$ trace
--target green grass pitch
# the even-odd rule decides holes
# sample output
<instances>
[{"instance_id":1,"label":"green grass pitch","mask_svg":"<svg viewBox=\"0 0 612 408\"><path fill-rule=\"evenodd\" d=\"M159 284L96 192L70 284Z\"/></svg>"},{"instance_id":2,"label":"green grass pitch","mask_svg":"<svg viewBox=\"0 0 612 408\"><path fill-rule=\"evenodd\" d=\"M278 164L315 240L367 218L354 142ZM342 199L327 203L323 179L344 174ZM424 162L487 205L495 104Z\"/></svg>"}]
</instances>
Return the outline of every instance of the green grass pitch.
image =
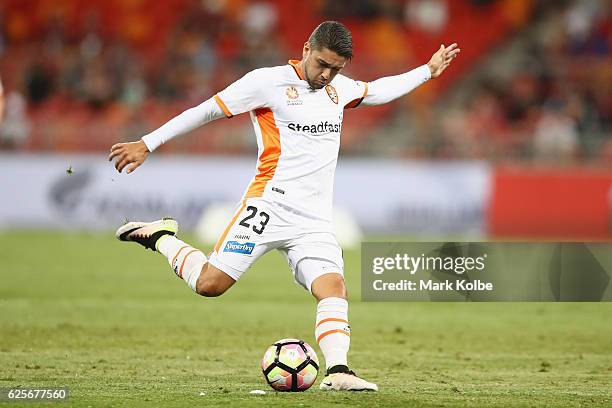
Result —
<instances>
[{"instance_id":1,"label":"green grass pitch","mask_svg":"<svg viewBox=\"0 0 612 408\"><path fill-rule=\"evenodd\" d=\"M357 373L379 384L379 393L326 393L318 390L318 385L303 393L276 393L266 386L258 366L268 344L283 337L298 337L316 346L313 337L315 301L294 282L282 257L277 253L268 254L255 265L237 285L221 298L207 299L193 294L170 270L164 258L134 244L117 242L111 234L32 232L0 233L0 387L68 386L71 391L69 406L203 406L312 407L333 406L392 407L484 407L553 407L612 406L612 304L474 303L363 303L359 301L359 253L345 250L352 333L350 363ZM266 395L249 395L252 389L266 389Z\"/></svg>"}]
</instances>

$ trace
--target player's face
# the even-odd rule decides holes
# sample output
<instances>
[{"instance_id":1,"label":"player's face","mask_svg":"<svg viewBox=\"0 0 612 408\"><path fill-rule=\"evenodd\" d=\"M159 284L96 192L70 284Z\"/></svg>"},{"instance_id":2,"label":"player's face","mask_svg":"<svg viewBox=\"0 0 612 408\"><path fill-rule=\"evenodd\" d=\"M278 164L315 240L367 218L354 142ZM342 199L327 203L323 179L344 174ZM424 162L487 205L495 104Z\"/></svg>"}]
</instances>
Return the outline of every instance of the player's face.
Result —
<instances>
[{"instance_id":1,"label":"player's face","mask_svg":"<svg viewBox=\"0 0 612 408\"><path fill-rule=\"evenodd\" d=\"M304 46L302 64L303 74L311 89L320 89L328 85L346 64L347 59L326 48L318 49L311 48L308 42Z\"/></svg>"}]
</instances>

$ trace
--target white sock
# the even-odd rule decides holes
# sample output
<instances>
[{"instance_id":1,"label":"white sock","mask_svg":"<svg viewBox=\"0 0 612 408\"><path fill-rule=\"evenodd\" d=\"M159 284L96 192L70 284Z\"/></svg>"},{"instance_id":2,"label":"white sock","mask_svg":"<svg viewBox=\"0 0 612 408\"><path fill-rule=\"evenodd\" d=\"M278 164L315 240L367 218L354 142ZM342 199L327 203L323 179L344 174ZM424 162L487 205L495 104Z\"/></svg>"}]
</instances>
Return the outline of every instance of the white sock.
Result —
<instances>
[{"instance_id":1,"label":"white sock","mask_svg":"<svg viewBox=\"0 0 612 408\"><path fill-rule=\"evenodd\" d=\"M347 356L350 345L350 329L348 319L348 302L344 299L336 297L321 299L317 306L315 337L324 355L327 370L336 365L343 365L347 366Z\"/></svg>"},{"instance_id":2,"label":"white sock","mask_svg":"<svg viewBox=\"0 0 612 408\"><path fill-rule=\"evenodd\" d=\"M185 281L192 290L196 292L196 286L197 280L203 267L207 261L207 257L200 251L192 247L188 244L171 235L164 235L157 240L156 248L159 252L168 258L169 263L175 274Z\"/></svg>"}]
</instances>

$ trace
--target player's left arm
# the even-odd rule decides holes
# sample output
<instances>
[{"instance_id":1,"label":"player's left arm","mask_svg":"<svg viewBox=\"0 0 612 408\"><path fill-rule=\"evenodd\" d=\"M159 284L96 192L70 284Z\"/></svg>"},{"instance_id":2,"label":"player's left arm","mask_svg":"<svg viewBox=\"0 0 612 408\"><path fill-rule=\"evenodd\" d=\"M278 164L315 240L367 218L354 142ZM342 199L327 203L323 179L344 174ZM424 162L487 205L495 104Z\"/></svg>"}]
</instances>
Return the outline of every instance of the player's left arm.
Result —
<instances>
[{"instance_id":1,"label":"player's left arm","mask_svg":"<svg viewBox=\"0 0 612 408\"><path fill-rule=\"evenodd\" d=\"M434 53L428 63L421 66L406 73L398 75L380 78L367 84L367 92L362 101L363 105L378 105L390 102L407 94L428 80L439 77L450 65L460 52L456 43L446 47L443 45Z\"/></svg>"}]
</instances>

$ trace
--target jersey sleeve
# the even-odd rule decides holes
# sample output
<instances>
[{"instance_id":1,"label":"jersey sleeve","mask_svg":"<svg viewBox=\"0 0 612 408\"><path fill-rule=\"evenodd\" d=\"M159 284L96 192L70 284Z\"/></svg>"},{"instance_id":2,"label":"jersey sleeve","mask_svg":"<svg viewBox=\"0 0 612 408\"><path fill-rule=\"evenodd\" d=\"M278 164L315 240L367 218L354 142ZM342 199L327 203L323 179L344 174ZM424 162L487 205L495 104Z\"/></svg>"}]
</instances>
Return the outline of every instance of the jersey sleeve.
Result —
<instances>
[{"instance_id":1,"label":"jersey sleeve","mask_svg":"<svg viewBox=\"0 0 612 408\"><path fill-rule=\"evenodd\" d=\"M364 97L368 94L368 83L361 81L354 80L347 77L342 76L340 79L339 84L341 88L339 91L343 101L345 109L357 107L362 102Z\"/></svg>"},{"instance_id":2,"label":"jersey sleeve","mask_svg":"<svg viewBox=\"0 0 612 408\"><path fill-rule=\"evenodd\" d=\"M156 130L142 137L142 140L145 144L151 153L158 147L164 143L176 137L187 133L211 121L224 117L224 114L218 104L211 98L199 105L189 109L172 119Z\"/></svg>"},{"instance_id":3,"label":"jersey sleeve","mask_svg":"<svg viewBox=\"0 0 612 408\"><path fill-rule=\"evenodd\" d=\"M258 69L248 73L214 96L214 99L221 109L227 118L259 108L267 107L265 92L267 80L267 75L263 69Z\"/></svg>"},{"instance_id":4,"label":"jersey sleeve","mask_svg":"<svg viewBox=\"0 0 612 408\"><path fill-rule=\"evenodd\" d=\"M422 66L405 73L397 75L380 78L369 83L369 91L363 101L363 105L371 106L385 104L401 97L409 93L422 84L431 78L431 71L427 65Z\"/></svg>"}]
</instances>

